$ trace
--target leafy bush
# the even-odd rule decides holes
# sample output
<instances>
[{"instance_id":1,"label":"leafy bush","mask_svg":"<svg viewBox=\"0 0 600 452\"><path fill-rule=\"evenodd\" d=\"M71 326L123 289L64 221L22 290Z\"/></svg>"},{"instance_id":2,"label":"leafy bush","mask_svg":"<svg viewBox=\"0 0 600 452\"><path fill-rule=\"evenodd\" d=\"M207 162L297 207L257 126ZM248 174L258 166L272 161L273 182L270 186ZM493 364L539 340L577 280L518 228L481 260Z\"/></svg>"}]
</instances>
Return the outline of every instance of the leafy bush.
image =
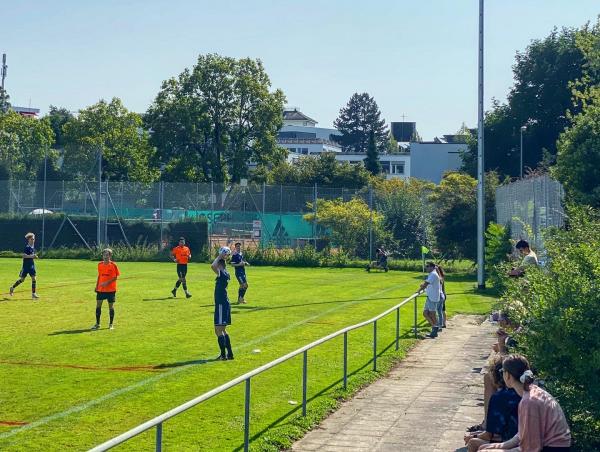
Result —
<instances>
[{"instance_id":1,"label":"leafy bush","mask_svg":"<svg viewBox=\"0 0 600 452\"><path fill-rule=\"evenodd\" d=\"M41 247L42 220L41 216L24 215L20 216L10 215L0 215L0 250L13 250L20 251L24 245L24 234L30 231L36 234L38 241L37 246ZM168 243L174 245L179 236L184 235L193 253L200 253L207 246L208 238L208 228L206 219L202 218L193 219L165 225L164 234ZM59 229L65 218L63 215L53 214L45 217L45 244L47 248L53 242L58 254L65 257L68 253L63 248L72 248L76 250L85 246L69 222L65 222L59 233ZM134 249L139 250L147 248L152 249L151 243L157 244L160 240L160 233L159 224L140 221L122 221L122 226L129 242L136 245ZM84 217L70 216L69 218L90 246L94 246L96 241L97 218L91 217ZM108 230L108 240L113 248L119 245L125 245L120 227L110 226ZM81 251L73 251L76 256ZM158 249L154 245L154 252Z\"/></svg>"},{"instance_id":2,"label":"leafy bush","mask_svg":"<svg viewBox=\"0 0 600 452\"><path fill-rule=\"evenodd\" d=\"M369 228L372 224L373 243L384 243L390 240L390 233L384 229L383 214L369 210L369 206L361 199L355 198L345 203L340 199L329 200L317 199L317 216L313 213L304 215L304 219L311 222L316 222L319 226L331 230L331 240L338 248L351 255L363 258L369 256Z\"/></svg>"},{"instance_id":3,"label":"leafy bush","mask_svg":"<svg viewBox=\"0 0 600 452\"><path fill-rule=\"evenodd\" d=\"M407 180L396 180L386 181L378 184L376 202L377 210L383 213L385 228L391 232L393 244L392 250L404 257L413 258L420 256L422 245L433 246L431 222L431 205L425 201L433 189L433 184L414 179Z\"/></svg>"},{"instance_id":4,"label":"leafy bush","mask_svg":"<svg viewBox=\"0 0 600 452\"><path fill-rule=\"evenodd\" d=\"M507 262L512 251L511 236L510 226L503 226L496 223L490 223L485 234L486 243L485 250L485 265L488 270L488 277L497 291L503 291L504 285L506 270L501 264Z\"/></svg>"},{"instance_id":5,"label":"leafy bush","mask_svg":"<svg viewBox=\"0 0 600 452\"><path fill-rule=\"evenodd\" d=\"M549 265L543 269L528 268L525 278L506 279L507 288L503 297L504 307L523 327L517 338L523 352L530 360L540 375L548 379L548 387L561 403L569 419L577 450L600 450L600 330L597 323L600 316L600 292L598 284L600 277L600 212L573 207L568 209L569 226L567 230L549 230L544 236Z\"/></svg>"}]
</instances>

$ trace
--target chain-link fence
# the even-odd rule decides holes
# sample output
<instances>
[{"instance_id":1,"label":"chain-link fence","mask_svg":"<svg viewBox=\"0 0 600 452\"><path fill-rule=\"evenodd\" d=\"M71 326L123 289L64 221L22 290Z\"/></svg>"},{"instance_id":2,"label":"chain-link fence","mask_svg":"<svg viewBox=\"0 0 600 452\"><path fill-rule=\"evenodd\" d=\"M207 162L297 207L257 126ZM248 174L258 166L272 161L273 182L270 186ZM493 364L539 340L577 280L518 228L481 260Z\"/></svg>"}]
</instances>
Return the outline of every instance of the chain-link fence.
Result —
<instances>
[{"instance_id":1,"label":"chain-link fence","mask_svg":"<svg viewBox=\"0 0 600 452\"><path fill-rule=\"evenodd\" d=\"M128 182L34 181L13 180L0 182L0 212L19 215L47 216L55 214L77 217L94 217L98 219L98 239L100 243L107 242L107 229L117 221L140 221L154 224L161 230L160 241L164 244L162 230L170 223L205 217L208 223L210 246L223 245L239 239L245 246L297 247L309 244L319 246L319 239L327 236L327 231L304 219L304 215L315 212L317 199L340 199L348 201L355 197L359 197L369 204L373 204L368 189L354 189L313 186L295 186L248 184L229 185L214 183L170 183L166 182L148 183Z\"/></svg>"},{"instance_id":2,"label":"chain-link fence","mask_svg":"<svg viewBox=\"0 0 600 452\"><path fill-rule=\"evenodd\" d=\"M554 180L547 175L543 175L513 182L498 188L496 192L496 204L497 220L498 224L510 225L513 239L526 239L539 251L543 250L543 240L542 231L549 227L560 227L564 225L565 215L562 204L564 196L564 191L560 183Z\"/></svg>"}]
</instances>

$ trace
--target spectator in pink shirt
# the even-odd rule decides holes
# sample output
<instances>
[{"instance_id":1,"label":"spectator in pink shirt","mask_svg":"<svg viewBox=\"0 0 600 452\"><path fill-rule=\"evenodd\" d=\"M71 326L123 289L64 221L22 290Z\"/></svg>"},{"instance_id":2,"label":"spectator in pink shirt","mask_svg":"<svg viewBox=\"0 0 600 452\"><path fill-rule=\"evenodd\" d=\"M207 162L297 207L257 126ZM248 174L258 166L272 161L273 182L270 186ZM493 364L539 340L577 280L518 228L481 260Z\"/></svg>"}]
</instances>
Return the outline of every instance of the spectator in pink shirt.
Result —
<instances>
[{"instance_id":1,"label":"spectator in pink shirt","mask_svg":"<svg viewBox=\"0 0 600 452\"><path fill-rule=\"evenodd\" d=\"M522 397L518 411L518 433L512 439L502 443L482 445L479 450L493 449L514 452L570 452L571 438L570 430L563 412L557 401L547 392L533 384L533 374L526 358L515 354L503 359L503 378L507 387L512 388Z\"/></svg>"}]
</instances>

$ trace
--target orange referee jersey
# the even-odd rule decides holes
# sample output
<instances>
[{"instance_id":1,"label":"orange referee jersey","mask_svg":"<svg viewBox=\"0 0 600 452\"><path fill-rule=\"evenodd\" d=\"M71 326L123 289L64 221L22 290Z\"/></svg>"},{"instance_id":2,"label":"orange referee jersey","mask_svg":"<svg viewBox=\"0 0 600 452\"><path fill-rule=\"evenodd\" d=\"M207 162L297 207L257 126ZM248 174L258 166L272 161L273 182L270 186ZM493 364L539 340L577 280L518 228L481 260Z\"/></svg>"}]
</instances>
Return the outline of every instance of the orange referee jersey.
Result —
<instances>
[{"instance_id":1,"label":"orange referee jersey","mask_svg":"<svg viewBox=\"0 0 600 452\"><path fill-rule=\"evenodd\" d=\"M175 259L178 264L188 264L191 255L191 251L190 250L187 246L183 245L184 246L178 245L172 249L172 254L175 258Z\"/></svg>"},{"instance_id":2,"label":"orange referee jersey","mask_svg":"<svg viewBox=\"0 0 600 452\"><path fill-rule=\"evenodd\" d=\"M119 269L115 263L111 261L106 265L103 261L98 263L98 281L96 289L99 292L116 292L117 288L117 284L116 279L110 283L106 286L101 286L101 284L111 279L116 278L120 275Z\"/></svg>"}]
</instances>

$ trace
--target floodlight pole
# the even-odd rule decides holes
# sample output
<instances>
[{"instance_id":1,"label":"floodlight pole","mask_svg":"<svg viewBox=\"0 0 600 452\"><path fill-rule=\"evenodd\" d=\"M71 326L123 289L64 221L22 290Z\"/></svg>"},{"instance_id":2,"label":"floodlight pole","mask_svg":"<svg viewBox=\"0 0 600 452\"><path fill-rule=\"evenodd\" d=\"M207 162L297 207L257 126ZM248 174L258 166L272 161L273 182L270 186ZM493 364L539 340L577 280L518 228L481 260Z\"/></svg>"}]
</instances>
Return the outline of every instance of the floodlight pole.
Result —
<instances>
[{"instance_id":1,"label":"floodlight pole","mask_svg":"<svg viewBox=\"0 0 600 452\"><path fill-rule=\"evenodd\" d=\"M479 289L485 289L484 251L485 253L484 234L485 223L484 188L484 0L479 0L479 37L478 60L478 140L477 165L478 169L477 200L477 285Z\"/></svg>"},{"instance_id":2,"label":"floodlight pole","mask_svg":"<svg viewBox=\"0 0 600 452\"><path fill-rule=\"evenodd\" d=\"M101 234L102 236L101 229L101 196L102 184L101 180L102 168L102 153L100 149L98 149L98 181L97 204L97 248L101 248L102 239Z\"/></svg>"},{"instance_id":3,"label":"floodlight pole","mask_svg":"<svg viewBox=\"0 0 600 452\"><path fill-rule=\"evenodd\" d=\"M46 195L47 173L47 150L45 150L44 159L43 183L43 195L42 218L42 253L44 252L45 244L45 224L46 202ZM64 191L63 194L64 197Z\"/></svg>"}]
</instances>

